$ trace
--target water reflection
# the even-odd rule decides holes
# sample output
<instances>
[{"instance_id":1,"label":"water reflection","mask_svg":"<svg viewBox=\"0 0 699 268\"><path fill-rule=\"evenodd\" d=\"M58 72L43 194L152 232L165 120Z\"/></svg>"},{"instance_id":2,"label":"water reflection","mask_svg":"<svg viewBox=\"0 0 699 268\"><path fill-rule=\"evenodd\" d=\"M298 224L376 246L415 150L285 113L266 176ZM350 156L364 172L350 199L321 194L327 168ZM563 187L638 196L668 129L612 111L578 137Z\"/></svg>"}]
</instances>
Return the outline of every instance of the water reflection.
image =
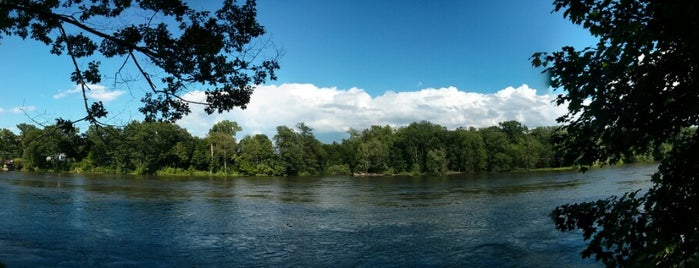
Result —
<instances>
[{"instance_id":1,"label":"water reflection","mask_svg":"<svg viewBox=\"0 0 699 268\"><path fill-rule=\"evenodd\" d=\"M220 266L458 266L481 267L518 266L597 266L594 262L580 260L579 253L583 244L578 235L556 232L547 215L556 204L597 199L624 191L647 188L654 165L594 170L588 173L565 172L437 177L377 177L373 178L331 177L287 178L265 177L235 178L166 178L117 176L43 175L16 173L0 173L0 218L12 220L0 221L0 261L11 266Z\"/></svg>"}]
</instances>

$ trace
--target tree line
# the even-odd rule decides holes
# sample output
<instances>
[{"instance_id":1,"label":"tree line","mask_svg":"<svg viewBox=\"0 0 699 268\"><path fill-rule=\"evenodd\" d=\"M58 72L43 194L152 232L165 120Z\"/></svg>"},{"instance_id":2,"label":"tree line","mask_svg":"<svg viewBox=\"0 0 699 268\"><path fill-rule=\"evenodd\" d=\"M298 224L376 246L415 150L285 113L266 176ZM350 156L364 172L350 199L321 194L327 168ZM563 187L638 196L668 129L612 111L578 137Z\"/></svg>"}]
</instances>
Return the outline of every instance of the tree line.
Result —
<instances>
[{"instance_id":1,"label":"tree line","mask_svg":"<svg viewBox=\"0 0 699 268\"><path fill-rule=\"evenodd\" d=\"M205 137L194 136L176 124L165 122L132 122L122 128L92 125L83 134L76 128L54 125L39 127L29 124L18 124L19 135L7 129L0 130L0 151L4 159L13 159L16 169L32 171L71 171L93 173L139 174L230 175L292 176L356 174L396 174L411 175L424 174L443 175L449 172L470 173L496 172L572 166L576 164L575 154L556 150L556 138L562 134L558 127L539 127L531 129L516 121L506 121L494 126L476 129L472 127L449 130L443 126L425 121L416 122L404 127L379 126L375 125L363 130L350 129L348 138L328 144L321 143L313 134L313 129L302 122L293 127L278 126L273 137L262 134L248 135L239 140L234 137L243 129L235 122L224 120L213 125ZM667 144L647 152L638 152L624 157L623 162L653 161L669 150Z\"/></svg>"}]
</instances>

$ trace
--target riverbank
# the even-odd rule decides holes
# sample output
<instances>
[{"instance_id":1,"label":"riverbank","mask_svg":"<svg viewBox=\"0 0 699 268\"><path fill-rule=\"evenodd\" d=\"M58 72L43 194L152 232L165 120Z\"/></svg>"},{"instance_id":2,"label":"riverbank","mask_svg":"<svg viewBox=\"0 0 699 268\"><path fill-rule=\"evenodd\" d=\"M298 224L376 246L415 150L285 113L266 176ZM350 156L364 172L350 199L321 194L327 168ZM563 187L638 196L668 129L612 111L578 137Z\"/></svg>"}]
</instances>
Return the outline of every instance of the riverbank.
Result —
<instances>
[{"instance_id":1,"label":"riverbank","mask_svg":"<svg viewBox=\"0 0 699 268\"><path fill-rule=\"evenodd\" d=\"M303 174L292 176L283 176L264 174L258 174L254 175L231 172L226 173L222 171L211 172L191 169L169 168L156 171L155 174L140 174L136 172L129 172L123 173L101 168L94 169L87 171L78 168L68 171L44 170L14 170L21 172L48 173L78 174L93 175L118 175L141 176L164 177L201 177L224 178L249 177L307 177L330 176L374 177L386 177L397 176L408 177L431 176L454 176L471 175L494 174L511 174L547 172L566 171L573 171L578 170L582 167L576 166L565 166L563 167L533 168L531 169L517 169L504 171L471 173L472 172L448 171L444 174L432 174L420 172L382 173L360 172L353 173L347 172L317 175ZM612 165L607 164L603 165L599 164L593 166L587 167L588 170L597 169L613 166L641 165L657 163L655 162L645 162L641 163L620 163Z\"/></svg>"}]
</instances>

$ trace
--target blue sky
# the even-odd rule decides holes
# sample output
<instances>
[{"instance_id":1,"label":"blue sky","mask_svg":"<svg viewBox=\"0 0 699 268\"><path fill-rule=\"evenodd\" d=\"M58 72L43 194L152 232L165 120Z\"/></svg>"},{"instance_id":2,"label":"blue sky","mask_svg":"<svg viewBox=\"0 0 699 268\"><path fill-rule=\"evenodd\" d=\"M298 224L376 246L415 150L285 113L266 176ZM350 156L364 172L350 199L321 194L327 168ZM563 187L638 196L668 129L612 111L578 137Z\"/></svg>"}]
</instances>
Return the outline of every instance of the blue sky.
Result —
<instances>
[{"instance_id":1,"label":"blue sky","mask_svg":"<svg viewBox=\"0 0 699 268\"><path fill-rule=\"evenodd\" d=\"M332 136L351 128L365 128L373 124L404 125L413 121L428 120L452 128L463 126L489 126L505 120L519 120L530 126L549 125L565 110L550 103L557 92L551 92L540 70L532 67L529 61L531 54L538 51L554 51L565 45L580 47L592 45L596 41L583 29L565 20L560 13L551 13L553 6L551 0L435 1L392 1L346 0L324 1L306 0L294 1L258 0L258 19L266 28L275 47L283 52L277 79L256 90L248 110L205 117L200 107L193 107L194 113L179 122L193 134L201 136L217 121L226 119L238 121L245 130L240 134L265 133L272 136L277 125L293 126L298 122L305 122L313 128L318 136ZM34 121L50 124L55 117L80 118L84 112L80 98L68 77L72 69L69 58L51 55L45 46L35 41L23 41L13 36L0 39L0 69L2 93L0 100L0 127L16 131L15 124ZM104 101L111 114L108 122L116 124L143 119L137 110L146 88L140 83L115 83L114 77L106 77L100 85L94 85L90 98ZM122 59L101 59L104 75L113 76ZM196 90L187 95L194 101L204 95Z\"/></svg>"}]
</instances>

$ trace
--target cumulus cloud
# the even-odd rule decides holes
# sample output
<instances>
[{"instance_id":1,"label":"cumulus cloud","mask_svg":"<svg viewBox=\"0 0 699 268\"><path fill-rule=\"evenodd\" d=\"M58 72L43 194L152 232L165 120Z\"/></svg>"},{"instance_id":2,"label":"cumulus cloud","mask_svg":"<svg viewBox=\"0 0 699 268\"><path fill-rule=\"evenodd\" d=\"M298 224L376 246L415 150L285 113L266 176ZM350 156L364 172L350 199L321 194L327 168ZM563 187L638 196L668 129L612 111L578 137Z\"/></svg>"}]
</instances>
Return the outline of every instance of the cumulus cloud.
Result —
<instances>
[{"instance_id":1,"label":"cumulus cloud","mask_svg":"<svg viewBox=\"0 0 699 268\"><path fill-rule=\"evenodd\" d=\"M106 86L94 84L88 85L89 89L87 92L87 96L92 99L99 101L108 102L116 99L126 92L122 90L109 90ZM63 98L69 95L76 94L80 93L82 90L80 85L76 85L75 88L62 91L52 96L54 99L58 99Z\"/></svg>"},{"instance_id":2,"label":"cumulus cloud","mask_svg":"<svg viewBox=\"0 0 699 268\"><path fill-rule=\"evenodd\" d=\"M394 92L390 91L375 97L358 88L343 89L318 87L311 84L284 84L278 85L261 86L257 88L246 110L236 110L222 114L207 115L197 107L193 107L193 112L177 123L189 130L194 135L203 136L214 123L223 120L237 121L244 130L242 134L263 133L271 136L276 133L275 126L284 125L292 127L298 122L302 122L314 129L314 133L342 133L350 128L363 129L373 125L405 126L413 122L424 120L444 126L450 129L461 127L485 127L509 120L516 120L530 127L555 125L555 119L565 113L565 107L558 107L552 102L556 96L548 94L537 94L536 90L525 85L505 88L495 93L489 94L462 91L454 87L440 88L428 88L417 91L403 92ZM184 98L197 101L205 100L204 92L196 91L188 94Z\"/></svg>"}]
</instances>

